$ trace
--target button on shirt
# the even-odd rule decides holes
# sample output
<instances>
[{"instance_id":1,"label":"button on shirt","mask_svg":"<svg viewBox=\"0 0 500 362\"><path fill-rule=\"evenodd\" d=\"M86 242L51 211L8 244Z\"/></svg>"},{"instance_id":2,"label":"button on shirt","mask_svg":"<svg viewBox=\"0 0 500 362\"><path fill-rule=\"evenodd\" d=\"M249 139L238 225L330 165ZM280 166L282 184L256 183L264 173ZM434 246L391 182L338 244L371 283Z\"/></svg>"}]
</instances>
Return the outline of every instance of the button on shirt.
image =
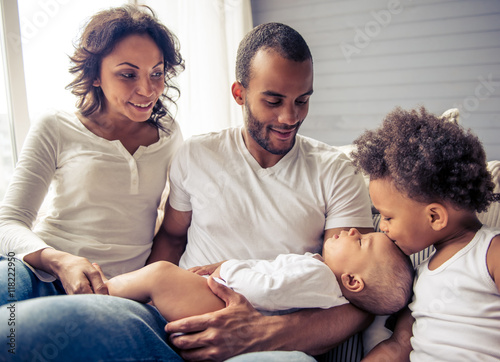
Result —
<instances>
[{"instance_id":1,"label":"button on shirt","mask_svg":"<svg viewBox=\"0 0 500 362\"><path fill-rule=\"evenodd\" d=\"M172 157L182 142L182 135L175 121L164 124L168 132L159 130L159 140L150 146L141 146L132 156L118 140L110 141L102 138L89 131L78 118L84 116L62 112L57 112L44 117L31 128L3 204L0 209L0 229L1 253L14 252L19 260L25 255L49 246L59 250L84 257L99 264L108 277L143 267L150 252L161 194L167 183L167 173ZM50 187L49 195L45 201L45 215L31 232L40 206ZM53 277L41 271L35 271L43 281L52 281Z\"/></svg>"}]
</instances>

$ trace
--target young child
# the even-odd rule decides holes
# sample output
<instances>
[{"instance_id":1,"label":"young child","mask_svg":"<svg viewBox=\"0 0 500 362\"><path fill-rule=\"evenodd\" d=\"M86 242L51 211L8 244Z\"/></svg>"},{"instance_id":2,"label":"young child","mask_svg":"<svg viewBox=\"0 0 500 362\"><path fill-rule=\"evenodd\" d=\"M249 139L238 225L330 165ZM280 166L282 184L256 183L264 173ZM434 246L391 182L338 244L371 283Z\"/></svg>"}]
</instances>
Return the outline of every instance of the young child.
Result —
<instances>
[{"instance_id":1,"label":"young child","mask_svg":"<svg viewBox=\"0 0 500 362\"><path fill-rule=\"evenodd\" d=\"M370 194L373 204L381 213L380 229L408 255L421 251L432 244L436 251L418 267L415 279L413 300L408 310L400 316L393 336L380 344L366 357L366 362L383 357L392 361L403 360L420 361L498 361L500 357L500 230L481 225L475 213L485 210L495 198L490 174L487 170L485 153L478 138L455 123L446 122L422 109L406 111L399 108L388 114L380 128L366 132L354 142L357 148L352 154L354 164L370 177Z\"/></svg>"},{"instance_id":2,"label":"young child","mask_svg":"<svg viewBox=\"0 0 500 362\"><path fill-rule=\"evenodd\" d=\"M281 254L274 261L260 260L232 260L188 271L166 261L152 263L139 270L115 277L106 282L110 295L123 297L146 303L151 301L168 321L218 310L226 306L209 288L205 277L198 274L210 273L214 277L223 281L227 286L244 295L255 308L264 312L274 312L300 308L328 308L350 302L363 309L375 314L387 314L396 312L406 306L410 298L413 279L413 268L409 259L391 240L382 233L360 234L358 230L353 228L329 239L324 243L323 258L318 254L307 253L303 255L293 254Z\"/></svg>"}]
</instances>

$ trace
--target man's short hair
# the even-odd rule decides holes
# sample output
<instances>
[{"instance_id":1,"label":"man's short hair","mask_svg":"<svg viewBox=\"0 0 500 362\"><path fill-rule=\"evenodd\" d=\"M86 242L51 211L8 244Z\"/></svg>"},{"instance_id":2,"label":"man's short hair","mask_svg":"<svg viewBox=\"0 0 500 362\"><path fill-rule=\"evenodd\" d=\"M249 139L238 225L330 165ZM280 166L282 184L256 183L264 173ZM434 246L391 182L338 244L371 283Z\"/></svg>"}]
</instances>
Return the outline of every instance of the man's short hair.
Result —
<instances>
[{"instance_id":1,"label":"man's short hair","mask_svg":"<svg viewBox=\"0 0 500 362\"><path fill-rule=\"evenodd\" d=\"M310 59L312 62L312 56L307 44L301 35L295 30L287 25L279 23L265 23L256 27L247 34L240 43L237 54L236 65L236 80L247 89L251 74L251 63L256 53L261 49L270 49L278 53L281 57L298 62L306 61Z\"/></svg>"}]
</instances>

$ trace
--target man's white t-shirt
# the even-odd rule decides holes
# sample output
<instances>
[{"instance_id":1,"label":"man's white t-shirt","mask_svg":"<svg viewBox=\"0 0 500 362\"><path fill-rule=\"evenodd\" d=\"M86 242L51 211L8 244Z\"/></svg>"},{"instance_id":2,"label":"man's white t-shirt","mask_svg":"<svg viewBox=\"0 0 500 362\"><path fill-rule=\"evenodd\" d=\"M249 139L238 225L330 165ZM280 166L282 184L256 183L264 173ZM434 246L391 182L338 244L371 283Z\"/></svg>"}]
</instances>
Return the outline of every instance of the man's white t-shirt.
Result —
<instances>
[{"instance_id":1,"label":"man's white t-shirt","mask_svg":"<svg viewBox=\"0 0 500 362\"><path fill-rule=\"evenodd\" d=\"M248 151L244 143L241 128L237 127L210 134L195 136L185 142L174 158L171 169L171 189L169 197L170 206L179 211L192 211L192 218L188 233L188 243L179 265L184 268L209 264L229 259L274 259L278 254L294 253L298 254L321 252L324 230L339 227L373 227L368 191L361 175L357 173L347 157L336 148L298 134L292 149L273 167L262 168Z\"/></svg>"}]
</instances>

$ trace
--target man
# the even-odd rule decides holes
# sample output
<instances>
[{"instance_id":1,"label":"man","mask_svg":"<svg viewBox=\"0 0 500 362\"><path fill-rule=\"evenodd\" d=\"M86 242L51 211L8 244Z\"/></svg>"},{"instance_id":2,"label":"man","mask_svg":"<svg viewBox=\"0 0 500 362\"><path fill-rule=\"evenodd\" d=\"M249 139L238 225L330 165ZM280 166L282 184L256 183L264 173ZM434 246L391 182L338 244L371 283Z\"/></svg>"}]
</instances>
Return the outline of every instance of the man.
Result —
<instances>
[{"instance_id":1,"label":"man","mask_svg":"<svg viewBox=\"0 0 500 362\"><path fill-rule=\"evenodd\" d=\"M372 226L370 206L367 190L360 175L355 173L347 158L332 147L296 134L308 112L309 100L313 92L313 64L309 49L301 35L286 25L271 23L258 26L243 39L238 50L236 69L237 80L232 87L233 98L243 109L244 125L217 133L193 137L178 151L171 168L171 188L163 225L156 239L149 262L166 259L186 268L215 263L231 258L248 258L271 259L282 253L320 252L323 241L344 229L356 227L369 231ZM312 355L322 353L364 327L369 319L366 314L349 305L323 310L305 310L282 316L261 316L244 300L210 281L213 291L228 303L228 307L220 311L167 324L166 331L173 334L172 343L181 350L180 355L188 360L211 359L220 360L245 352L283 350L300 350Z\"/></svg>"}]
</instances>

